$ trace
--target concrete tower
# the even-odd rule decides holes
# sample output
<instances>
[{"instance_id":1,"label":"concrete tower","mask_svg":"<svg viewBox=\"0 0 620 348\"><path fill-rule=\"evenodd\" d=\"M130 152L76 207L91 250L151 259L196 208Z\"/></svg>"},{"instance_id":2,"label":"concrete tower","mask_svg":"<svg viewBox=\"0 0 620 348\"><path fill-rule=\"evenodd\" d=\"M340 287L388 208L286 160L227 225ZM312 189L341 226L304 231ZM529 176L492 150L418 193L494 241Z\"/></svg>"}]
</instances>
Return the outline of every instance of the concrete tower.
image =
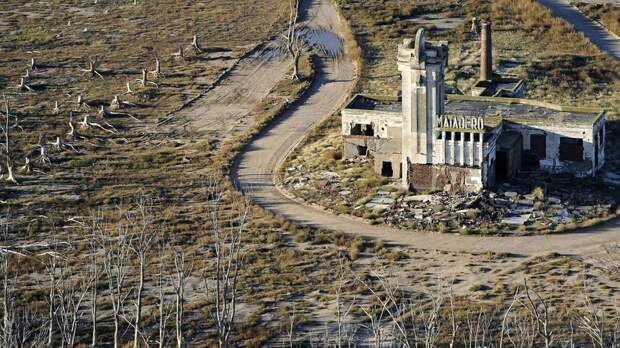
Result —
<instances>
[{"instance_id":1,"label":"concrete tower","mask_svg":"<svg viewBox=\"0 0 620 348\"><path fill-rule=\"evenodd\" d=\"M443 113L445 99L444 72L448 56L448 47L447 42L431 43L425 41L425 29L418 29L415 40L407 39L398 47L398 68L402 75L402 154L403 186L408 189L411 164L433 164L433 141L438 135L435 130L438 126L440 117Z\"/></svg>"}]
</instances>

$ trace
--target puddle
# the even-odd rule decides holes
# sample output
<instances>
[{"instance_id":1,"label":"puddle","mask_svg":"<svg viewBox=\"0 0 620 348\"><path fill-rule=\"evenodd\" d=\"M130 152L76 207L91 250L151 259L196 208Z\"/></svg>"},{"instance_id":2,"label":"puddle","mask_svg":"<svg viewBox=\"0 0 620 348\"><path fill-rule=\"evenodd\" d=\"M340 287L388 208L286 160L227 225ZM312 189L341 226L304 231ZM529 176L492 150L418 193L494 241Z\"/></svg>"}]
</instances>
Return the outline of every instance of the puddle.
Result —
<instances>
[{"instance_id":1,"label":"puddle","mask_svg":"<svg viewBox=\"0 0 620 348\"><path fill-rule=\"evenodd\" d=\"M307 29L307 30L300 34L304 36L306 42L313 47L318 49L325 55L331 58L337 58L342 55L343 47L343 40L339 36L334 33L327 30L320 29L318 30Z\"/></svg>"}]
</instances>

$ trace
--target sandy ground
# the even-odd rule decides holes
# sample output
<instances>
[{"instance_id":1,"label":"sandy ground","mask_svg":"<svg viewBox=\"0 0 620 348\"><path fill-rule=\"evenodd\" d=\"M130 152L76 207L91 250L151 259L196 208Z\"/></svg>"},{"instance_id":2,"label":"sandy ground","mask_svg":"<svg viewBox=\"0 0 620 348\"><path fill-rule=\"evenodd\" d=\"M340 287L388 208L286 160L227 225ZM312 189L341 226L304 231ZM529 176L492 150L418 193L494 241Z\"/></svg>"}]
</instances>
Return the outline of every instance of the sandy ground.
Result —
<instances>
[{"instance_id":1,"label":"sandy ground","mask_svg":"<svg viewBox=\"0 0 620 348\"><path fill-rule=\"evenodd\" d=\"M581 32L603 51L607 52L616 59L620 60L620 39L608 31L598 23L588 18L575 7L570 5L570 0L537 0L543 5L551 10L553 14L562 18L574 26L577 31Z\"/></svg>"}]
</instances>

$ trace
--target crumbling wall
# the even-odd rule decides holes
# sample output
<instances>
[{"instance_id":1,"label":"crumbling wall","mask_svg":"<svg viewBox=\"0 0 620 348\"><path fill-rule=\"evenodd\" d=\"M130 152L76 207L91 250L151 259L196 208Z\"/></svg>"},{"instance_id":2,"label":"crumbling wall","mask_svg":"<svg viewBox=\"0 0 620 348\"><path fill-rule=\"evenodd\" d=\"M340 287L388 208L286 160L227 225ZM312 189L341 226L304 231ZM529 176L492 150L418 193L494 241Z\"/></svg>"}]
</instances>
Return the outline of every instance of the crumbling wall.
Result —
<instances>
[{"instance_id":1,"label":"crumbling wall","mask_svg":"<svg viewBox=\"0 0 620 348\"><path fill-rule=\"evenodd\" d=\"M562 125L553 124L547 125L538 125L534 126L528 125L509 124L506 128L511 130L520 132L523 136L523 150L531 150L532 145L530 140L532 135L540 135L544 134L546 138L546 153L545 158L540 158L540 168L551 173L571 173L577 176L584 176L593 175L597 169L601 167L604 160L604 146L598 146L598 166L595 166L595 136L600 128L604 126L604 117L601 121L592 126L587 128L570 124ZM562 161L560 158L560 145L562 137L581 139L583 140L583 153L580 157L582 161Z\"/></svg>"},{"instance_id":2,"label":"crumbling wall","mask_svg":"<svg viewBox=\"0 0 620 348\"><path fill-rule=\"evenodd\" d=\"M400 159L401 147L400 139L387 139L365 136L343 136L344 144L344 149L343 154L345 158L350 158L356 156L370 154L376 155L377 154L384 154L395 155ZM363 154L359 153L359 147L365 147L368 151Z\"/></svg>"},{"instance_id":3,"label":"crumbling wall","mask_svg":"<svg viewBox=\"0 0 620 348\"><path fill-rule=\"evenodd\" d=\"M409 178L410 184L410 189L420 191L439 191L441 190L452 193L461 192L476 192L482 190L482 170L479 168L472 168L444 165L434 165L410 164Z\"/></svg>"}]
</instances>

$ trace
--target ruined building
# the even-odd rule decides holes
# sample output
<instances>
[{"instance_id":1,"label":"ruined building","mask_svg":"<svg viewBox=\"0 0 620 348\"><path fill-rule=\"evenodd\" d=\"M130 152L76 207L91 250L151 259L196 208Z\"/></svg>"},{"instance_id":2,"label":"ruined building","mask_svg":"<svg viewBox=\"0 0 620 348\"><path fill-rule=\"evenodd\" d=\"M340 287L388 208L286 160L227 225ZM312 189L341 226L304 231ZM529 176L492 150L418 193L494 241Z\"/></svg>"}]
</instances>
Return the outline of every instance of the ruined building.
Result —
<instances>
[{"instance_id":1,"label":"ruined building","mask_svg":"<svg viewBox=\"0 0 620 348\"><path fill-rule=\"evenodd\" d=\"M553 173L571 173L579 177L594 175L604 162L605 136L605 113L597 109L559 106L537 101L522 99L525 84L517 79L495 76L492 70L492 49L490 28L487 23L482 27L481 62L481 79L474 87L471 95L445 95L444 74L448 57L448 46L446 42L426 42L424 29L418 31L415 40L405 39L398 49L398 68L402 75L402 98L397 98L356 95L342 112L342 127L345 157L373 155L376 173L402 179L403 188L418 190L477 191L513 177L525 170L543 170Z\"/></svg>"}]
</instances>

